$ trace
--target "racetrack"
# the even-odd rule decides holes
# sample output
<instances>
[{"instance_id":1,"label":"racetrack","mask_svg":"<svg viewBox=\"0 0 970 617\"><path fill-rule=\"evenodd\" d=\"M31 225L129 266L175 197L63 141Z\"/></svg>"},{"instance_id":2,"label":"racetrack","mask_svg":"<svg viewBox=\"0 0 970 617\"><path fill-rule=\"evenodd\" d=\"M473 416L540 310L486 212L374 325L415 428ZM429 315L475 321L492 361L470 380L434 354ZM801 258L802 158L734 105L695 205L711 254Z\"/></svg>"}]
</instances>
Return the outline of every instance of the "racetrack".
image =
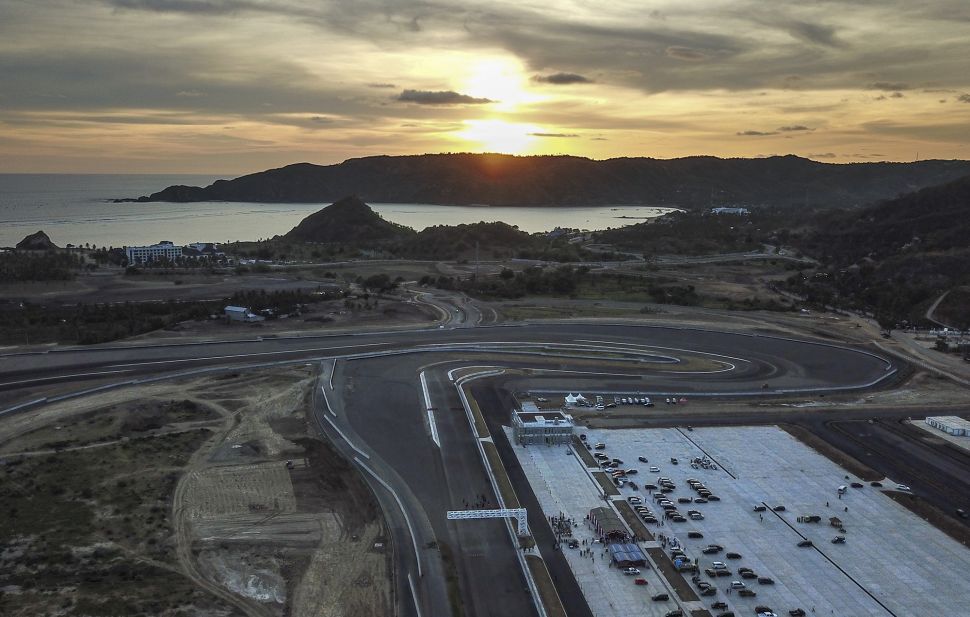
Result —
<instances>
[{"instance_id":1,"label":"racetrack","mask_svg":"<svg viewBox=\"0 0 970 617\"><path fill-rule=\"evenodd\" d=\"M502 521L446 521L445 510L469 507L480 498L493 505L497 501L477 454L475 440L447 370L472 363L543 368L542 377L585 388L589 384L638 390L646 394L728 397L830 392L876 387L892 377L898 368L895 362L864 350L805 340L672 327L587 323L542 323L501 326L377 332L153 345L124 344L0 355L0 413L27 413L52 395L95 388L123 387L205 371L244 370L270 365L340 358L337 369L320 382L312 410L319 426L351 460L356 460L380 500L394 535L399 568L398 605L402 614L442 615L459 602L465 615L526 615L534 612L526 583ZM558 556L544 553L564 599L585 615L582 598ZM418 375L426 371L430 412Z\"/></svg>"}]
</instances>

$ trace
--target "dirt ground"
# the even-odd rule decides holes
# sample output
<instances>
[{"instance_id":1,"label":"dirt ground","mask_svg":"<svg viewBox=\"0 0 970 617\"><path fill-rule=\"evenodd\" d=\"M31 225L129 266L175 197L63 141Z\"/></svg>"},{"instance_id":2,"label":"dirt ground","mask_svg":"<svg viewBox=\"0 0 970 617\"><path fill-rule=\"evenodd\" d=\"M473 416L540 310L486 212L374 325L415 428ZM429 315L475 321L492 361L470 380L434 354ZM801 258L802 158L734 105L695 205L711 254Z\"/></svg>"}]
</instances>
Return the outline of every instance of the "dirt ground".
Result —
<instances>
[{"instance_id":1,"label":"dirt ground","mask_svg":"<svg viewBox=\"0 0 970 617\"><path fill-rule=\"evenodd\" d=\"M310 368L300 367L262 373L210 377L110 392L7 418L0 422L0 493L4 503L0 523L0 615L253 615L276 617L295 615L386 615L392 606L386 531L377 504L357 470L307 430L307 392L317 379Z\"/></svg>"}]
</instances>

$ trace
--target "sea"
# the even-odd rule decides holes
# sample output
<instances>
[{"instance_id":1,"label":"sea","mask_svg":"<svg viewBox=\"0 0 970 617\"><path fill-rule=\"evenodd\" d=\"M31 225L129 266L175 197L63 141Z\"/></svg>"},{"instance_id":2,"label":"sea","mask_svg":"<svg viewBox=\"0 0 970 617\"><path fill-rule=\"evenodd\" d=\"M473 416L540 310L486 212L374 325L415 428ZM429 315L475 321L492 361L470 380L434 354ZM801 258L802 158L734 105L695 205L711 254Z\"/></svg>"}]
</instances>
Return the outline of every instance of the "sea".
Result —
<instances>
[{"instance_id":1,"label":"sea","mask_svg":"<svg viewBox=\"0 0 970 617\"><path fill-rule=\"evenodd\" d=\"M0 248L13 246L27 235L42 229L58 247L69 244L112 247L145 245L168 239L174 243L249 241L265 239L286 233L308 215L344 196L338 195L321 203L277 203L215 202L181 203L154 202L142 203L113 203L113 199L148 195L171 185L207 186L216 180L230 176L137 174L114 175L104 174L79 175L63 174L0 174ZM398 203L371 203L371 207L385 219L420 230L429 226L502 221L529 233L550 231L557 227L598 230L633 224L668 213L676 208L625 205L551 208L531 207L453 206Z\"/></svg>"}]
</instances>

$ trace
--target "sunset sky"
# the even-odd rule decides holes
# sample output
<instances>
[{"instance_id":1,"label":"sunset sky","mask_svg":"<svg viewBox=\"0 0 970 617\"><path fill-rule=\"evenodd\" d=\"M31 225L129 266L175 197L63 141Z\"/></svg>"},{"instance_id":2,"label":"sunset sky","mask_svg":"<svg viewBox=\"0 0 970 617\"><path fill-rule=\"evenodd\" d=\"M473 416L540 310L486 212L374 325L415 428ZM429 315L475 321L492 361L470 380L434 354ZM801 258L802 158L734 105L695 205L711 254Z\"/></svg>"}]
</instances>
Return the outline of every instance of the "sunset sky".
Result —
<instances>
[{"instance_id":1,"label":"sunset sky","mask_svg":"<svg viewBox=\"0 0 970 617\"><path fill-rule=\"evenodd\" d=\"M791 153L827 162L970 158L970 3L966 0L637 1L369 0L0 0L0 172L138 172L239 174L301 161L325 164L367 155L467 151L522 154L565 153L601 159L620 156L676 157L699 154L752 157Z\"/></svg>"}]
</instances>

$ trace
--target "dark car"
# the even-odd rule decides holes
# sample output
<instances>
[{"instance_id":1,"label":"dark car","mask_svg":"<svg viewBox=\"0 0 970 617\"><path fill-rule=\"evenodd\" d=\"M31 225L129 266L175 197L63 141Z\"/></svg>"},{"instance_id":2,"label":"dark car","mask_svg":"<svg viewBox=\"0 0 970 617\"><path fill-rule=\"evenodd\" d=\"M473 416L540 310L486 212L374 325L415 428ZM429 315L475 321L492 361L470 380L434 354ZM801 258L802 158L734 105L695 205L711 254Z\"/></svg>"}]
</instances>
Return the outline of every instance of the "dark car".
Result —
<instances>
[{"instance_id":1,"label":"dark car","mask_svg":"<svg viewBox=\"0 0 970 617\"><path fill-rule=\"evenodd\" d=\"M754 590L745 588L738 591L738 595L742 597L755 597L758 595Z\"/></svg>"},{"instance_id":2,"label":"dark car","mask_svg":"<svg viewBox=\"0 0 970 617\"><path fill-rule=\"evenodd\" d=\"M773 579L769 577L758 577L757 580L759 584L766 585L773 585L774 583Z\"/></svg>"},{"instance_id":3,"label":"dark car","mask_svg":"<svg viewBox=\"0 0 970 617\"><path fill-rule=\"evenodd\" d=\"M705 498L703 497L699 497L694 500L694 503L699 504L707 503L709 501Z\"/></svg>"},{"instance_id":4,"label":"dark car","mask_svg":"<svg viewBox=\"0 0 970 617\"><path fill-rule=\"evenodd\" d=\"M720 613L715 617L735 617L735 613L732 611L728 611Z\"/></svg>"},{"instance_id":5,"label":"dark car","mask_svg":"<svg viewBox=\"0 0 970 617\"><path fill-rule=\"evenodd\" d=\"M700 591L699 596L713 596L717 595L717 589L712 586L707 588Z\"/></svg>"},{"instance_id":6,"label":"dark car","mask_svg":"<svg viewBox=\"0 0 970 617\"><path fill-rule=\"evenodd\" d=\"M803 617L807 614L806 613L803 609L799 608L794 609L788 611L788 612L791 617Z\"/></svg>"},{"instance_id":7,"label":"dark car","mask_svg":"<svg viewBox=\"0 0 970 617\"><path fill-rule=\"evenodd\" d=\"M741 559L742 555L738 553L734 552L729 552L724 556L728 559Z\"/></svg>"},{"instance_id":8,"label":"dark car","mask_svg":"<svg viewBox=\"0 0 970 617\"><path fill-rule=\"evenodd\" d=\"M861 483L857 482L853 482L849 485L854 488L863 488L864 485Z\"/></svg>"},{"instance_id":9,"label":"dark car","mask_svg":"<svg viewBox=\"0 0 970 617\"><path fill-rule=\"evenodd\" d=\"M648 461L647 457L641 456L639 456L638 459L640 462L647 463Z\"/></svg>"},{"instance_id":10,"label":"dark car","mask_svg":"<svg viewBox=\"0 0 970 617\"><path fill-rule=\"evenodd\" d=\"M663 601L668 601L670 596L666 593L661 593L653 595L651 599L658 602Z\"/></svg>"},{"instance_id":11,"label":"dark car","mask_svg":"<svg viewBox=\"0 0 970 617\"><path fill-rule=\"evenodd\" d=\"M715 554L720 552L720 549L715 547L709 546L704 548L701 552L704 554Z\"/></svg>"},{"instance_id":12,"label":"dark car","mask_svg":"<svg viewBox=\"0 0 970 617\"><path fill-rule=\"evenodd\" d=\"M587 435L585 434L580 434L579 438L583 441L587 441Z\"/></svg>"},{"instance_id":13,"label":"dark car","mask_svg":"<svg viewBox=\"0 0 970 617\"><path fill-rule=\"evenodd\" d=\"M739 572L739 576L744 579L753 579L758 578L757 574L752 571L742 571L744 572Z\"/></svg>"},{"instance_id":14,"label":"dark car","mask_svg":"<svg viewBox=\"0 0 970 617\"><path fill-rule=\"evenodd\" d=\"M877 481L872 481L871 483L870 481L870 486L880 488L884 485L881 482Z\"/></svg>"},{"instance_id":15,"label":"dark car","mask_svg":"<svg viewBox=\"0 0 970 617\"><path fill-rule=\"evenodd\" d=\"M771 608L765 605L757 605L754 609L756 613L769 613L773 612Z\"/></svg>"},{"instance_id":16,"label":"dark car","mask_svg":"<svg viewBox=\"0 0 970 617\"><path fill-rule=\"evenodd\" d=\"M727 603L726 603L722 601L719 601L712 604L710 608L717 609L724 609L728 607Z\"/></svg>"},{"instance_id":17,"label":"dark car","mask_svg":"<svg viewBox=\"0 0 970 617\"><path fill-rule=\"evenodd\" d=\"M961 518L967 519L970 515L965 510L961 508L957 508L956 510L956 514Z\"/></svg>"},{"instance_id":18,"label":"dark car","mask_svg":"<svg viewBox=\"0 0 970 617\"><path fill-rule=\"evenodd\" d=\"M706 498L708 501L715 502L720 501L720 498L716 495L707 495Z\"/></svg>"},{"instance_id":19,"label":"dark car","mask_svg":"<svg viewBox=\"0 0 970 617\"><path fill-rule=\"evenodd\" d=\"M786 510L786 507L782 505L777 505L779 506L776 506L772 509L776 512L782 512Z\"/></svg>"},{"instance_id":20,"label":"dark car","mask_svg":"<svg viewBox=\"0 0 970 617\"><path fill-rule=\"evenodd\" d=\"M687 535L689 539L690 538L702 538L704 537L702 533L698 531L689 531Z\"/></svg>"},{"instance_id":21,"label":"dark car","mask_svg":"<svg viewBox=\"0 0 970 617\"><path fill-rule=\"evenodd\" d=\"M757 512L765 512L767 508L763 505L758 505L754 507L754 511Z\"/></svg>"},{"instance_id":22,"label":"dark car","mask_svg":"<svg viewBox=\"0 0 970 617\"><path fill-rule=\"evenodd\" d=\"M679 609L675 609L675 610L667 612L664 617L683 617L683 612Z\"/></svg>"},{"instance_id":23,"label":"dark car","mask_svg":"<svg viewBox=\"0 0 970 617\"><path fill-rule=\"evenodd\" d=\"M720 570L716 570L717 576L731 576L731 574L730 570L726 569L718 569Z\"/></svg>"},{"instance_id":24,"label":"dark car","mask_svg":"<svg viewBox=\"0 0 970 617\"><path fill-rule=\"evenodd\" d=\"M800 547L812 547L813 543L809 540L804 540L799 542L798 542L797 546Z\"/></svg>"},{"instance_id":25,"label":"dark car","mask_svg":"<svg viewBox=\"0 0 970 617\"><path fill-rule=\"evenodd\" d=\"M708 568L704 570L705 574L710 577L713 578L717 576L717 572L710 568Z\"/></svg>"}]
</instances>

